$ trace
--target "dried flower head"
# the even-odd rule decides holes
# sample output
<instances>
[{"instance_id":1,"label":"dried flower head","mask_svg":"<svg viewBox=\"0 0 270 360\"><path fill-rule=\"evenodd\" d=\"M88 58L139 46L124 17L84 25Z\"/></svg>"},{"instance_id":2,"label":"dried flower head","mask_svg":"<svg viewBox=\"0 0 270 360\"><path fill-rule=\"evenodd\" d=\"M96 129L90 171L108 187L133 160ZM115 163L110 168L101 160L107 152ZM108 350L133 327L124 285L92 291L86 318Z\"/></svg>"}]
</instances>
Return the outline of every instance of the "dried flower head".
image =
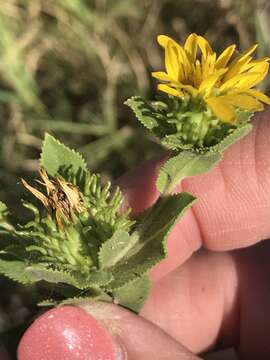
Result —
<instances>
[{"instance_id":1,"label":"dried flower head","mask_svg":"<svg viewBox=\"0 0 270 360\"><path fill-rule=\"evenodd\" d=\"M158 89L174 96L182 98L187 95L193 98L201 100L221 121L229 123L235 123L238 119L237 109L247 110L251 112L263 110L262 102L270 105L270 98L263 93L253 88L264 79L268 72L270 58L265 58L254 60L251 55L258 46L254 45L238 56L231 61L236 46L232 45L226 48L219 56L214 52L206 39L194 33L188 36L183 47L167 36L163 35L158 35L158 43L165 49L165 64L166 72L153 72L151 75L164 83L158 85Z\"/></svg>"},{"instance_id":2,"label":"dried flower head","mask_svg":"<svg viewBox=\"0 0 270 360\"><path fill-rule=\"evenodd\" d=\"M86 209L82 200L79 189L75 185L65 181L62 177L56 177L52 179L49 178L48 173L44 169L40 169L39 174L42 180L43 181L37 180L38 183L42 185L46 188L47 196L35 188L30 185L23 179L21 180L23 185L37 198L38 198L47 209L55 220L58 228L62 232L64 228L64 223L73 223L73 215L81 213L86 210Z\"/></svg>"}]
</instances>

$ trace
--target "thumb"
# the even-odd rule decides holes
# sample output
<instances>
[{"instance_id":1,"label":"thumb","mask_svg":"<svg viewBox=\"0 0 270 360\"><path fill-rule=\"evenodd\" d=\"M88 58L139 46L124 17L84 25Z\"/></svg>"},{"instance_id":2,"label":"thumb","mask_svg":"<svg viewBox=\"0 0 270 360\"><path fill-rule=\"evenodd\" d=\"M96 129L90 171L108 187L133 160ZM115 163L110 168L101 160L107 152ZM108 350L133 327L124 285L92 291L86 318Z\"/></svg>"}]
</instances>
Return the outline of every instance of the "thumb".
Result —
<instances>
[{"instance_id":1,"label":"thumb","mask_svg":"<svg viewBox=\"0 0 270 360\"><path fill-rule=\"evenodd\" d=\"M18 360L34 360L38 359L47 360L57 360L61 359L70 360L128 360L141 360L145 359L168 360L194 360L199 358L191 353L163 331L148 321L118 306L107 303L100 302L98 303L89 303L80 307L70 306L65 306L52 309L45 313L36 320L34 322L25 333L22 338L18 348Z\"/></svg>"}]
</instances>

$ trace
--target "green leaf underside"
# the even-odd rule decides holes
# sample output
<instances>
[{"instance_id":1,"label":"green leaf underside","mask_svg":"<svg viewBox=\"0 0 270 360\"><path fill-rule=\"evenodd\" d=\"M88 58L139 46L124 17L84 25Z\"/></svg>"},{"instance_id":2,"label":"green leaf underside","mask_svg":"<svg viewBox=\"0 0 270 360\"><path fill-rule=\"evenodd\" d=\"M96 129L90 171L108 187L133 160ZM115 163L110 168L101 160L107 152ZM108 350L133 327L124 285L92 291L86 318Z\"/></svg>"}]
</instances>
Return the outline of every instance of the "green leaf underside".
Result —
<instances>
[{"instance_id":1,"label":"green leaf underside","mask_svg":"<svg viewBox=\"0 0 270 360\"><path fill-rule=\"evenodd\" d=\"M113 279L113 276L111 272L101 271L95 271L91 273L89 278L87 281L88 286L91 287L102 287L109 284Z\"/></svg>"},{"instance_id":2,"label":"green leaf underside","mask_svg":"<svg viewBox=\"0 0 270 360\"><path fill-rule=\"evenodd\" d=\"M86 171L87 169L86 163L82 156L77 152L69 148L57 140L52 136L46 132L42 148L42 151L40 161L41 166L48 172L50 176L63 175L58 171L62 168L72 170L72 173L76 174L80 169Z\"/></svg>"},{"instance_id":3,"label":"green leaf underside","mask_svg":"<svg viewBox=\"0 0 270 360\"><path fill-rule=\"evenodd\" d=\"M159 174L156 184L158 190L162 193L170 193L179 182L183 179L189 176L194 176L209 171L221 158L221 153L216 152L209 154L200 154L189 151L182 151L177 155L169 159L162 167Z\"/></svg>"},{"instance_id":4,"label":"green leaf underside","mask_svg":"<svg viewBox=\"0 0 270 360\"><path fill-rule=\"evenodd\" d=\"M80 295L62 300L57 301L53 299L46 299L38 303L39 306L55 306L70 305L74 305L81 306L89 304L91 302L96 301L113 302L113 297L107 294L103 291L94 288L88 290L87 295L86 295L81 292L81 295Z\"/></svg>"},{"instance_id":5,"label":"green leaf underside","mask_svg":"<svg viewBox=\"0 0 270 360\"><path fill-rule=\"evenodd\" d=\"M82 288L82 286L70 273L63 271L53 269L49 269L46 265L38 264L40 265L36 264L35 265L29 266L25 268L25 270L26 274L30 277L32 282L37 282L43 280L43 281L47 281L49 283L65 283L78 288Z\"/></svg>"},{"instance_id":6,"label":"green leaf underside","mask_svg":"<svg viewBox=\"0 0 270 360\"><path fill-rule=\"evenodd\" d=\"M133 111L137 118L147 129L151 130L158 126L158 123L154 116L153 109L151 106L146 103L144 99L139 96L134 96L126 100L125 104L129 106Z\"/></svg>"},{"instance_id":7,"label":"green leaf underside","mask_svg":"<svg viewBox=\"0 0 270 360\"><path fill-rule=\"evenodd\" d=\"M124 286L113 291L112 292L115 303L120 304L125 307L137 313L140 311L148 296L151 287L151 283L148 276L143 276L128 284Z\"/></svg>"},{"instance_id":8,"label":"green leaf underside","mask_svg":"<svg viewBox=\"0 0 270 360\"><path fill-rule=\"evenodd\" d=\"M239 111L239 120L236 126L227 127L229 124L222 123L210 112L203 109L198 112L198 109L193 111L185 107L185 99L180 104L184 105L178 109L174 115L168 107L167 111L156 109L154 105L148 104L141 96L133 96L125 102L132 110L137 118L145 127L156 135L160 140L162 145L174 151L182 151L189 150L200 153L215 152L220 152L224 150L229 146L244 136L251 130L252 126L249 122L252 115L252 113L245 111ZM193 130L188 128L189 123L186 118L186 117L190 116L193 120L192 115L197 119L198 116L203 116L203 113L206 118L206 123L219 121L217 125L210 125L213 127L210 133L205 134L207 141L214 142L209 140L214 136L221 136L220 140L216 139L217 143L210 146L206 145L195 146L191 141L194 141L202 130L195 121L196 126ZM222 128L218 134L215 135L211 132L216 126ZM183 135L183 127L187 127L185 131L187 132L186 136L191 138L189 143ZM171 102L170 96L165 101ZM172 122L171 115L176 116ZM194 139L190 134L194 132Z\"/></svg>"},{"instance_id":9,"label":"green leaf underside","mask_svg":"<svg viewBox=\"0 0 270 360\"><path fill-rule=\"evenodd\" d=\"M209 151L218 151L220 152L225 150L234 143L236 142L247 135L252 129L252 124L248 123L237 128L231 133L228 135L218 144L209 149Z\"/></svg>"},{"instance_id":10,"label":"green leaf underside","mask_svg":"<svg viewBox=\"0 0 270 360\"><path fill-rule=\"evenodd\" d=\"M112 267L124 257L132 247L134 244L134 235L133 238L126 232L121 230L116 232L113 236L102 245L99 252L99 260L100 268L103 269Z\"/></svg>"},{"instance_id":11,"label":"green leaf underside","mask_svg":"<svg viewBox=\"0 0 270 360\"><path fill-rule=\"evenodd\" d=\"M110 288L115 289L121 287L125 284L135 280L139 276L141 276L146 273L159 262L165 258L166 254L166 241L171 230L175 224L182 216L187 209L191 207L195 200L195 197L188 193L182 193L170 197L162 198L140 218L140 221L135 231L137 235L137 241L128 253L112 270L114 279L109 285Z\"/></svg>"},{"instance_id":12,"label":"green leaf underside","mask_svg":"<svg viewBox=\"0 0 270 360\"><path fill-rule=\"evenodd\" d=\"M24 262L22 261L18 261L12 260L14 261L0 259L0 273L12 280L16 281L22 284L30 284L34 282L32 276L25 271L28 265Z\"/></svg>"},{"instance_id":13,"label":"green leaf underside","mask_svg":"<svg viewBox=\"0 0 270 360\"><path fill-rule=\"evenodd\" d=\"M169 159L163 166L160 171L156 184L158 190L162 193L170 193L180 181L189 176L195 176L207 172L221 160L223 151L227 149L231 145L245 136L252 130L252 124L246 124L236 129L218 144L214 146L204 153L195 152L190 150L182 151L177 155Z\"/></svg>"}]
</instances>

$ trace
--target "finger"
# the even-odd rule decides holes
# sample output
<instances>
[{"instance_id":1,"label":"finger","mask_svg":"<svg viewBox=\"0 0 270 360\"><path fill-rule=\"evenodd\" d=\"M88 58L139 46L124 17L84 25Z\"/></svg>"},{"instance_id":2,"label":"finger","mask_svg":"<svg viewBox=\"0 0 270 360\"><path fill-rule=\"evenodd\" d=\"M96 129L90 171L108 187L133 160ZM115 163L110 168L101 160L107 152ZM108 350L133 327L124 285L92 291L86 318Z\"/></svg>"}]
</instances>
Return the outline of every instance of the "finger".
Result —
<instances>
[{"instance_id":1,"label":"finger","mask_svg":"<svg viewBox=\"0 0 270 360\"><path fill-rule=\"evenodd\" d=\"M239 354L241 359L249 360L254 359L266 360L270 358L270 345L269 341L270 325L270 311L269 307L270 299L270 264L269 260L270 248L270 242L269 240L252 247L236 252L237 261L238 263L240 304L239 311Z\"/></svg>"},{"instance_id":2,"label":"finger","mask_svg":"<svg viewBox=\"0 0 270 360\"><path fill-rule=\"evenodd\" d=\"M270 241L266 241L248 248L228 253L217 253L205 250L199 252L184 264L155 284L143 309L141 315L161 328L191 351L197 353L208 351L214 348L237 347L241 359L269 359L270 353L269 333L270 329L270 285L269 281L270 271L269 255L270 251Z\"/></svg>"},{"instance_id":3,"label":"finger","mask_svg":"<svg viewBox=\"0 0 270 360\"><path fill-rule=\"evenodd\" d=\"M248 246L268 237L270 233L270 224L268 220L270 211L270 111L268 110L257 115L253 122L254 126L253 132L226 151L223 160L209 172L199 176L187 178L179 185L178 190L182 189L195 194L200 200L188 211L177 225L168 240L168 258L154 269L152 275L154 279L158 279L185 261L195 251L202 245L209 249L223 251ZM160 159L149 163L120 179L119 183L122 188L131 207L137 212L152 205L159 196L154 183L160 167L164 159Z\"/></svg>"},{"instance_id":4,"label":"finger","mask_svg":"<svg viewBox=\"0 0 270 360\"><path fill-rule=\"evenodd\" d=\"M132 360L143 360L148 359L167 360L180 360L185 359L192 360L199 359L198 357L191 353L185 348L153 324L123 308L112 304L99 302L101 303L89 303L84 305L83 307L87 312L92 314L100 321L106 325L110 332L117 336L118 339L124 347L127 354L127 359Z\"/></svg>"},{"instance_id":5,"label":"finger","mask_svg":"<svg viewBox=\"0 0 270 360\"><path fill-rule=\"evenodd\" d=\"M254 124L254 129L250 134L227 150L224 157L219 166L215 167L211 172L201 175L197 179L193 178L186 179L183 183L183 188L193 193L199 197L199 201L194 207L194 214L200 229L202 242L209 249L221 251L234 249L248 246L268 237L270 233L269 218L270 210L270 110L258 115Z\"/></svg>"},{"instance_id":6,"label":"finger","mask_svg":"<svg viewBox=\"0 0 270 360\"><path fill-rule=\"evenodd\" d=\"M24 335L19 346L18 353L18 360L57 360L61 359L70 360L89 360L93 360L97 359L102 360L143 360L147 359L166 360L194 360L199 358L192 354L161 330L145 320L115 305L106 303L92 303L79 308L68 306L53 309L49 311L36 320Z\"/></svg>"},{"instance_id":7,"label":"finger","mask_svg":"<svg viewBox=\"0 0 270 360\"><path fill-rule=\"evenodd\" d=\"M165 276L158 282L154 284L150 295L141 313L142 316L148 319L185 346L191 351L195 353L199 353L208 351L216 347L218 342L219 346L226 347L237 345L238 341L238 316L239 302L238 291L239 281L236 263L233 253L216 253L202 249L184 264Z\"/></svg>"}]
</instances>

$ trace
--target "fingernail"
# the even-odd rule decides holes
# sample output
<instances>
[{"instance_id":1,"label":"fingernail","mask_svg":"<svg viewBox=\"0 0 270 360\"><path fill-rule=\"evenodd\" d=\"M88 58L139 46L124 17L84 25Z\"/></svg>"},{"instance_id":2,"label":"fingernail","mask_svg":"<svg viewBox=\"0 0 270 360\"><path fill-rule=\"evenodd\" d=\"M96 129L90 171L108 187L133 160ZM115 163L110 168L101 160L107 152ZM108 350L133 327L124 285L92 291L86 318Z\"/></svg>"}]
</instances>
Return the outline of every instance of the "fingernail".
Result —
<instances>
[{"instance_id":1,"label":"fingernail","mask_svg":"<svg viewBox=\"0 0 270 360\"><path fill-rule=\"evenodd\" d=\"M69 360L119 360L123 358L121 355L122 352L109 333L97 320L83 309L72 306L65 306L52 309L45 313L37 319L33 323L24 334L19 345L17 353L19 360L58 360L62 359Z\"/></svg>"}]
</instances>

